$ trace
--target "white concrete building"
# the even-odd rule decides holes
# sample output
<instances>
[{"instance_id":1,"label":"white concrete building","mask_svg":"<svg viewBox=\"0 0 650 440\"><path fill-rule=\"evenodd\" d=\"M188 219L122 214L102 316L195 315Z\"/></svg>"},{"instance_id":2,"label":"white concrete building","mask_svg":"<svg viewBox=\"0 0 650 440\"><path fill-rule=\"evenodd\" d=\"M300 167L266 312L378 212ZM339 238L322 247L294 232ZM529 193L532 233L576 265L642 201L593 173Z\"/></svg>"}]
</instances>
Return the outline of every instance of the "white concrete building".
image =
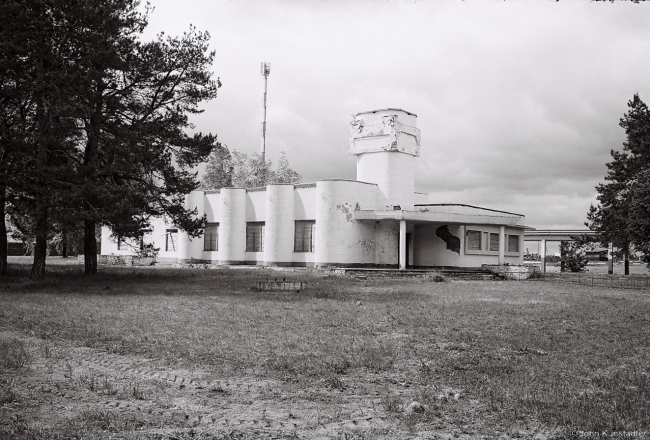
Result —
<instances>
[{"instance_id":1,"label":"white concrete building","mask_svg":"<svg viewBox=\"0 0 650 440\"><path fill-rule=\"evenodd\" d=\"M160 249L159 260L184 262L193 258L219 264L242 264L280 266L411 267L479 267L483 264L523 264L524 219L522 215L465 205L429 203L429 195L415 192L414 183L415 161L420 152L420 131L417 127L415 114L399 109L386 109L359 113L350 124L350 153L357 158L357 180L325 179L309 184L282 184L256 188L225 188L214 191L195 190L186 197L188 208L197 208L200 215L207 214L208 225L202 237L191 239L182 231L158 221L144 238ZM106 227L102 234L102 255L132 254L134 247L117 243Z\"/></svg>"}]
</instances>

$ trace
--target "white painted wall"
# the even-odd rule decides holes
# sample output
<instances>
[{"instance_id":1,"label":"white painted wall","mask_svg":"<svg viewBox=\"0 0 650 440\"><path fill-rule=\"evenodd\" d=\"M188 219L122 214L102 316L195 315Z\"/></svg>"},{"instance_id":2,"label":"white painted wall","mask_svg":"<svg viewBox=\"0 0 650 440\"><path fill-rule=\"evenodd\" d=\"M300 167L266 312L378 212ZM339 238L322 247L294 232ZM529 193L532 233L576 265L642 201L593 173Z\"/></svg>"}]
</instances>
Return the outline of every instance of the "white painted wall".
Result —
<instances>
[{"instance_id":1,"label":"white painted wall","mask_svg":"<svg viewBox=\"0 0 650 440\"><path fill-rule=\"evenodd\" d=\"M248 265L264 265L264 257L265 253L263 252L245 252L244 255L244 263Z\"/></svg>"},{"instance_id":2,"label":"white painted wall","mask_svg":"<svg viewBox=\"0 0 650 440\"><path fill-rule=\"evenodd\" d=\"M378 185L380 192L383 196L380 209L393 209L393 206L399 205L402 210L414 210L414 156L398 152L371 152L357 155L357 181L374 183Z\"/></svg>"},{"instance_id":3,"label":"white painted wall","mask_svg":"<svg viewBox=\"0 0 650 440\"><path fill-rule=\"evenodd\" d=\"M174 229L174 227L165 223L164 219L158 218L151 221L152 231L150 236L155 248L159 249L157 260L168 262L177 262L178 256L178 252L173 250L165 251L166 237L166 229Z\"/></svg>"},{"instance_id":4,"label":"white painted wall","mask_svg":"<svg viewBox=\"0 0 650 440\"><path fill-rule=\"evenodd\" d=\"M384 199L380 201L382 209L391 209L395 206L400 206L402 210L414 210L414 178L415 168L414 157L419 156L419 131L417 127L417 117L413 114L397 109L384 109L357 114L350 127L350 153L357 155L357 180L377 184Z\"/></svg>"},{"instance_id":5,"label":"white painted wall","mask_svg":"<svg viewBox=\"0 0 650 440\"><path fill-rule=\"evenodd\" d=\"M316 184L312 186L306 187L298 187L294 189L294 200L293 215L295 220L316 220L317 204L317 199Z\"/></svg>"},{"instance_id":6,"label":"white painted wall","mask_svg":"<svg viewBox=\"0 0 650 440\"><path fill-rule=\"evenodd\" d=\"M222 202L221 201L221 195L220 191L206 191L204 198L204 210L208 223L220 223L221 209ZM202 251L202 259L208 261L218 263L220 258L219 257L219 251ZM221 235L221 228L219 232ZM217 248L219 245L217 242Z\"/></svg>"},{"instance_id":7,"label":"white painted wall","mask_svg":"<svg viewBox=\"0 0 650 440\"><path fill-rule=\"evenodd\" d=\"M178 262L181 263L186 262L192 259L203 259L203 250L204 244L203 239L203 235L196 237L190 237L184 230L179 230L178 237ZM202 217L205 211L205 198L204 191L200 190L196 190L185 196L185 208L189 210L197 209L197 213L195 217L199 218Z\"/></svg>"},{"instance_id":8,"label":"white painted wall","mask_svg":"<svg viewBox=\"0 0 650 440\"><path fill-rule=\"evenodd\" d=\"M311 267L315 266L316 258L316 252L294 252L292 255L292 266L306 266Z\"/></svg>"},{"instance_id":9,"label":"white painted wall","mask_svg":"<svg viewBox=\"0 0 650 440\"><path fill-rule=\"evenodd\" d=\"M376 264L384 266L397 266L399 255L398 249L399 241L399 222L395 221L384 221L382 222L375 222L375 258ZM370 223L375 221L370 220L366 220Z\"/></svg>"},{"instance_id":10,"label":"white painted wall","mask_svg":"<svg viewBox=\"0 0 650 440\"><path fill-rule=\"evenodd\" d=\"M358 222L354 221L354 211L362 209L376 209L377 201L377 185L351 181L333 179L317 181L316 248L316 265L327 265L374 264L375 250L375 221Z\"/></svg>"},{"instance_id":11,"label":"white painted wall","mask_svg":"<svg viewBox=\"0 0 650 440\"><path fill-rule=\"evenodd\" d=\"M131 247L124 246L122 249L118 249L117 240L111 236L112 232L107 226L102 226L101 243L101 249L102 255L131 255L133 251Z\"/></svg>"},{"instance_id":12,"label":"white painted wall","mask_svg":"<svg viewBox=\"0 0 650 440\"><path fill-rule=\"evenodd\" d=\"M355 220L356 210L390 210L399 205L402 211L414 211L416 204L425 204L430 196L414 192L415 157L419 156L419 133L416 115L397 109L386 109L358 114L350 126L350 153L357 155L357 180L326 179L311 185L270 185L265 188L224 188L219 191L193 191L186 199L186 207L199 209L198 215L205 213L208 223L219 223L218 251L203 251L203 237L191 239L179 229L177 251L165 251L166 225L162 219L155 219L150 237L156 247L160 248L159 259L185 261L191 258L198 258L226 264L309 265L364 265L397 266L399 257L399 221ZM406 225L411 238L409 244L409 263L421 266L451 266L472 267L487 263L496 263L499 252L487 250L487 241L482 251L470 251L465 248L465 230L479 229L484 233L498 232L499 224L512 223L512 215L486 210L478 220L471 218L458 220L448 228L461 240L460 254L447 250L445 242L434 234L440 224ZM316 252L293 252L295 220L316 220ZM265 222L264 252L246 252L246 222ZM505 233L517 235L520 241L519 252L505 254L506 263L523 263L523 228L507 228ZM117 243L110 239L110 231L102 230L102 253L132 254L129 248L117 250ZM436 207L437 211L459 214L476 214L476 208L456 206ZM486 222L494 225L465 226L456 224L463 222ZM418 206L418 211L431 209L424 206Z\"/></svg>"},{"instance_id":13,"label":"white painted wall","mask_svg":"<svg viewBox=\"0 0 650 440\"><path fill-rule=\"evenodd\" d=\"M265 194L266 199L265 202L266 207L264 247L264 260L265 265L274 266L279 265L290 266L293 260L294 236L295 223L294 218L294 186L290 184L279 184L275 185L268 185Z\"/></svg>"},{"instance_id":14,"label":"white painted wall","mask_svg":"<svg viewBox=\"0 0 650 440\"><path fill-rule=\"evenodd\" d=\"M266 219L266 189L257 189L250 191L246 191L246 205L245 222L264 222Z\"/></svg>"},{"instance_id":15,"label":"white painted wall","mask_svg":"<svg viewBox=\"0 0 650 440\"><path fill-rule=\"evenodd\" d=\"M461 245L460 254L446 248L446 243L436 235L436 229L443 224L414 225L414 244L413 265L418 266L446 266L469 267L479 267L483 264L498 264L498 251L489 251L488 244L488 232L499 234L499 227L491 225L447 225L451 234L461 239ZM482 251L470 251L466 249L465 233L469 230L477 230L483 232ZM509 264L523 264L523 247L520 241L519 253L505 253L505 262ZM515 228L506 228L506 234L517 235L523 240L523 229Z\"/></svg>"},{"instance_id":16,"label":"white painted wall","mask_svg":"<svg viewBox=\"0 0 650 440\"><path fill-rule=\"evenodd\" d=\"M207 217L207 221L210 223L218 223L221 216L221 193L214 191L206 191L204 198L204 211Z\"/></svg>"},{"instance_id":17,"label":"white painted wall","mask_svg":"<svg viewBox=\"0 0 650 440\"><path fill-rule=\"evenodd\" d=\"M245 261L246 229L246 220L247 194L245 189L241 188L221 188L221 201L219 225L219 260L221 264L239 264Z\"/></svg>"}]
</instances>

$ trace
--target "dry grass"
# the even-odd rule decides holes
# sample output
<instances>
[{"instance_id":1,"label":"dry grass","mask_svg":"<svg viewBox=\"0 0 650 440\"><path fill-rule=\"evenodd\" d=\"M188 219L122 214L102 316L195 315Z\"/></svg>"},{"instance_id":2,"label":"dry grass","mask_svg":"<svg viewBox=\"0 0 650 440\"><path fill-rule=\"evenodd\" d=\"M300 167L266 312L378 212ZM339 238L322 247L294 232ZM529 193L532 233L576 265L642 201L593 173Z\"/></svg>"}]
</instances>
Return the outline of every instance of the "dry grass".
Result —
<instances>
[{"instance_id":1,"label":"dry grass","mask_svg":"<svg viewBox=\"0 0 650 440\"><path fill-rule=\"evenodd\" d=\"M372 402L374 414L387 418L389 428L334 432L330 438L408 438L423 432L447 433L467 438L562 436L571 431L640 431L650 429L650 297L648 293L537 282L433 282L417 280L370 280L305 271L282 272L260 269L178 270L112 268L93 278L83 278L75 267L60 267L43 282L33 283L18 269L0 285L0 330L11 331L41 341L34 351L53 372L59 365L71 386L97 396L155 403L161 407L179 397L151 382L111 382L110 372L78 374L71 349L82 347L126 359L143 358L168 368L207 372L217 378L253 377L281 383L283 397L269 393L262 400L270 405L280 400L317 408L314 423L292 433L300 438L318 438L318 430L356 416L345 414L344 402L354 397ZM34 422L21 431L48 438L67 432L105 432L141 438L185 438L192 427L187 420L149 416L88 407L51 424ZM254 290L255 281L271 276L310 283L302 293L265 293ZM29 366L29 351L14 338L0 340L0 353L11 353L1 359L5 369ZM202 398L212 406L222 401L237 402L236 392L213 386ZM258 438L252 429L213 431L214 438ZM406 414L404 410L412 400L425 404L426 412ZM0 384L0 399L15 399L16 388ZM208 436L208 431L198 429L193 436ZM39 375L39 367L31 367L32 374Z\"/></svg>"}]
</instances>

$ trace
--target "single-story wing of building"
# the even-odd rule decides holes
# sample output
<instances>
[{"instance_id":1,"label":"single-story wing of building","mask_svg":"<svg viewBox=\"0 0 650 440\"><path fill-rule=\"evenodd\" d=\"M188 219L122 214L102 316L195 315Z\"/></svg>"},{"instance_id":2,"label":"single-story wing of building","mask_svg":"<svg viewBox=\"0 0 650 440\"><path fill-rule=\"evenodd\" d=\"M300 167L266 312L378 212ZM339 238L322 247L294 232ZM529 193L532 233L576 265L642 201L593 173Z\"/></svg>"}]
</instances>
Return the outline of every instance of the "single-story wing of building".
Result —
<instances>
[{"instance_id":1,"label":"single-story wing of building","mask_svg":"<svg viewBox=\"0 0 650 440\"><path fill-rule=\"evenodd\" d=\"M158 218L142 239L159 249L158 260L184 262L194 259L229 265L240 264L277 266L346 267L479 267L483 264L523 264L524 215L466 205L430 203L429 195L414 191L415 160L420 154L420 133L416 114L393 108L358 113L350 124L350 154L356 156L357 180L325 179L306 184L273 184L258 188L224 188L213 191L195 190L186 197L186 206L207 217L208 225L201 237L193 238ZM132 255L138 244L118 241L106 226L102 231L102 255Z\"/></svg>"}]
</instances>

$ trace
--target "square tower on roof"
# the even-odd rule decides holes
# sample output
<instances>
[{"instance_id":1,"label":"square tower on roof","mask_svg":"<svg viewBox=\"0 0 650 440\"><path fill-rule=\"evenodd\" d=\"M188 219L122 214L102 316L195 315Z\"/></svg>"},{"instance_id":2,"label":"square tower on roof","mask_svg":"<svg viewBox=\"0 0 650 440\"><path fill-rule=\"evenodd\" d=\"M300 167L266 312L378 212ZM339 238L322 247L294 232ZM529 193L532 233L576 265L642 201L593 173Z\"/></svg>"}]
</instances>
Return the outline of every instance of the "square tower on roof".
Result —
<instances>
[{"instance_id":1,"label":"square tower on roof","mask_svg":"<svg viewBox=\"0 0 650 440\"><path fill-rule=\"evenodd\" d=\"M419 157L420 149L420 130L416 127L417 115L401 109L389 108L358 113L350 124L350 154L359 154L375 152L399 152Z\"/></svg>"},{"instance_id":2,"label":"square tower on roof","mask_svg":"<svg viewBox=\"0 0 650 440\"><path fill-rule=\"evenodd\" d=\"M414 210L414 158L420 155L420 130L416 127L417 115L404 110L393 108L384 109L358 113L350 124L350 145L349 152L357 157L357 181L377 184L381 194L379 205L386 209Z\"/></svg>"}]
</instances>

